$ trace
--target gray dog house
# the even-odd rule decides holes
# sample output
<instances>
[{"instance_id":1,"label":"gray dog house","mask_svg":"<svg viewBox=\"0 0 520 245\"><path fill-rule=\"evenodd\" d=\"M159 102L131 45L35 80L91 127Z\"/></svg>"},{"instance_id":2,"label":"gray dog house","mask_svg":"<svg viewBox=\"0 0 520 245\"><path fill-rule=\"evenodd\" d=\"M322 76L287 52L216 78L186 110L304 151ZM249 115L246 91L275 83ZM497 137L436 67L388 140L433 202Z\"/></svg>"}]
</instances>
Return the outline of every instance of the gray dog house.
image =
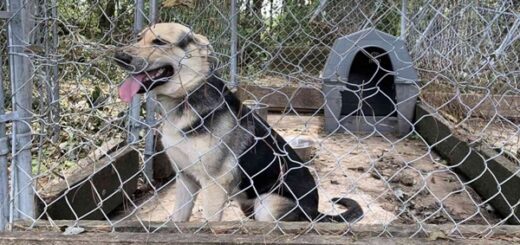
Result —
<instances>
[{"instance_id":1,"label":"gray dog house","mask_svg":"<svg viewBox=\"0 0 520 245\"><path fill-rule=\"evenodd\" d=\"M325 128L328 133L346 130L353 132L371 132L375 130L382 132L396 132L402 135L409 133L411 129L414 110L419 89L416 84L417 75L410 57L407 51L404 41L396 37L374 29L367 29L340 38L336 40L326 62L322 75L326 106L325 107Z\"/></svg>"}]
</instances>

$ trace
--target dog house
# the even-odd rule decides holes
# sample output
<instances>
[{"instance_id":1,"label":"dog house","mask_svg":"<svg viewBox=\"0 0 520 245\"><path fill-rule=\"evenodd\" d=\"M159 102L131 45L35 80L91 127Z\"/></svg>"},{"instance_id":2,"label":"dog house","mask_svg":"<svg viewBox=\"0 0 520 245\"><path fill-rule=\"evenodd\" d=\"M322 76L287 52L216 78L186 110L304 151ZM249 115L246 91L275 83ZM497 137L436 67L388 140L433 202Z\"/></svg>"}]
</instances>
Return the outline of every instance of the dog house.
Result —
<instances>
[{"instance_id":1,"label":"dog house","mask_svg":"<svg viewBox=\"0 0 520 245\"><path fill-rule=\"evenodd\" d=\"M353 132L371 132L375 130L385 133L394 132L404 135L410 132L412 124L414 110L419 90L417 83L417 75L403 40L375 29L367 29L342 37L336 40L328 57L322 74L323 84L323 91L325 95L325 128L328 133L346 130Z\"/></svg>"}]
</instances>

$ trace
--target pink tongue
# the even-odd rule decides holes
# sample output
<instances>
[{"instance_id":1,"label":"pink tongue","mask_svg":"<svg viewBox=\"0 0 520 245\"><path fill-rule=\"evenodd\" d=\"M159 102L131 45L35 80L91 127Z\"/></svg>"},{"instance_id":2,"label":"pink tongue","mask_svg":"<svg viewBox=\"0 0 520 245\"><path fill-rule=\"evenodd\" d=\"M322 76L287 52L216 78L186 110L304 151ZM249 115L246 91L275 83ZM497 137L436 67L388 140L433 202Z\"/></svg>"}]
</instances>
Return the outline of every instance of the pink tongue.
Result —
<instances>
[{"instance_id":1,"label":"pink tongue","mask_svg":"<svg viewBox=\"0 0 520 245\"><path fill-rule=\"evenodd\" d=\"M133 97L140 89L143 81L147 74L143 72L139 74L130 76L127 78L119 88L119 95L122 100L127 103L130 103Z\"/></svg>"}]
</instances>

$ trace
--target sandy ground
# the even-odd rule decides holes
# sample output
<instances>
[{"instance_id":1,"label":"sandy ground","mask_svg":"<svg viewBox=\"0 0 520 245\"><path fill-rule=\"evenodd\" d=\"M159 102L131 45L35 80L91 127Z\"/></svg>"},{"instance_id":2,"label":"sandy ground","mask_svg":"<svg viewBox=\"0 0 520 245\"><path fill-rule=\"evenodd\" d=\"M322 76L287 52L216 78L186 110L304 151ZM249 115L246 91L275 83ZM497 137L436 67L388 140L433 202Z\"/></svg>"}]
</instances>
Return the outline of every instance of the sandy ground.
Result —
<instances>
[{"instance_id":1,"label":"sandy ground","mask_svg":"<svg viewBox=\"0 0 520 245\"><path fill-rule=\"evenodd\" d=\"M275 115L269 114L268 122L284 137L303 135L314 139L316 148L313 159L308 165L319 184L320 202L319 211L330 213L342 211L340 207L334 207L328 200L334 197L349 197L358 201L365 211L365 216L359 223L366 224L411 223L423 222L428 223L493 224L499 222L489 206L480 204L482 202L476 193L448 168L445 161L441 159L417 136L412 136L402 140L395 136L369 135L334 134L329 136L322 131L323 117ZM144 197L136 205L140 208L128 218L144 221L168 221L172 214L175 200L175 184L168 184L156 193ZM246 220L236 203L230 202L224 210L223 220ZM200 196L197 201L191 221L201 221L203 217ZM128 213L117 217L127 218Z\"/></svg>"},{"instance_id":2,"label":"sandy ground","mask_svg":"<svg viewBox=\"0 0 520 245\"><path fill-rule=\"evenodd\" d=\"M518 162L520 158L520 128L518 122L515 122L498 118L493 119L481 118L470 118L465 120L463 124L460 124L460 128L464 127L465 131L461 133L468 135L468 142L477 142L486 144L489 147L497 149L501 149L510 157L517 158L510 160Z\"/></svg>"}]
</instances>

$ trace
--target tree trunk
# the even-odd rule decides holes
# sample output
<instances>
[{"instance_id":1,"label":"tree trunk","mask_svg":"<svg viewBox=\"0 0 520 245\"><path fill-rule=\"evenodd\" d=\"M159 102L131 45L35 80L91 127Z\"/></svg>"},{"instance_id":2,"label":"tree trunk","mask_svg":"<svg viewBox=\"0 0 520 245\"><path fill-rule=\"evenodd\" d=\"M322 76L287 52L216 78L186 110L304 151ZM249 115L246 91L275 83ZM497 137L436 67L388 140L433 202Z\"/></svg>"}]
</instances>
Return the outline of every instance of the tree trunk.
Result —
<instances>
[{"instance_id":1,"label":"tree trunk","mask_svg":"<svg viewBox=\"0 0 520 245\"><path fill-rule=\"evenodd\" d=\"M101 12L99 22L99 28L103 30L110 29L111 25L111 20L115 13L116 7L116 6L118 3L118 1L116 0L111 0L107 1L103 12Z\"/></svg>"}]
</instances>

